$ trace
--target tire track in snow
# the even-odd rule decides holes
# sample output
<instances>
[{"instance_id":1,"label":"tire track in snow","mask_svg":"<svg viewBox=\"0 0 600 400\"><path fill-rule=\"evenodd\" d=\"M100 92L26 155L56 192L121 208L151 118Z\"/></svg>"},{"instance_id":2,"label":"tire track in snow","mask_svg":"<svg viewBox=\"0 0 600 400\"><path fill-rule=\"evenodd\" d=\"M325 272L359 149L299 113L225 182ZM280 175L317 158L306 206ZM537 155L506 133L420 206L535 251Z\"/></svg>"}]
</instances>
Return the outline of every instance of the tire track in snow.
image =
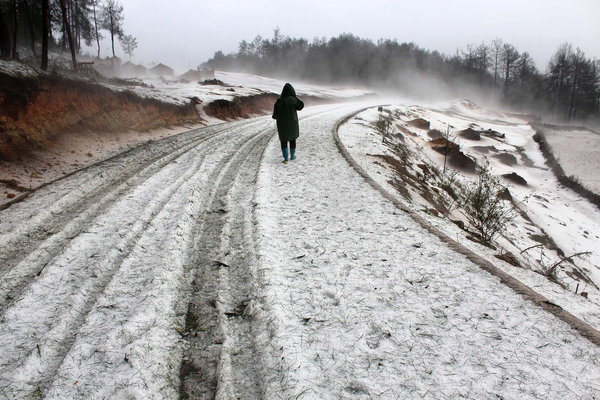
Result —
<instances>
[{"instance_id":1,"label":"tire track in snow","mask_svg":"<svg viewBox=\"0 0 600 400\"><path fill-rule=\"evenodd\" d=\"M82 169L41 187L30 195L27 202L13 204L8 211L4 211L0 231L0 260L2 267L0 275L6 274L15 265L41 245L48 238L60 232L63 227L73 220L72 215L81 215L87 208L91 213L86 218L92 218L133 187L135 187L190 149L235 127L241 123L235 123L231 126L219 125L187 132L158 141L149 142L95 164ZM67 235L74 236L83 229L72 228ZM47 197L52 197L51 205L46 202ZM51 253L50 249L45 249L45 253Z\"/></svg>"},{"instance_id":2,"label":"tire track in snow","mask_svg":"<svg viewBox=\"0 0 600 400\"><path fill-rule=\"evenodd\" d=\"M257 295L254 268L256 262L254 232L255 184L265 148L276 131L271 130L257 136L240 151L245 155L229 166L218 179L218 184L211 195L212 201L205 218L201 235L204 239L197 262L198 267L192 286L192 294L186 318L186 327L184 335L186 342L180 373L181 381L181 397L185 399L260 399L264 398L262 356L255 342L257 329L253 307ZM301 121L311 120L333 109L330 105L326 111L314 110L302 117Z\"/></svg>"},{"instance_id":3,"label":"tire track in snow","mask_svg":"<svg viewBox=\"0 0 600 400\"><path fill-rule=\"evenodd\" d=\"M175 371L180 359L174 356L180 352L178 347L179 333L173 326L182 326L185 306L179 292L163 282L149 281L144 277L157 275L166 270L172 271L179 276L181 289L190 269L194 265L195 241L200 239L195 233L196 218L207 210L212 213L210 206L211 189L220 179L221 171L238 158L238 146L248 137L241 134L232 147L236 150L216 151L221 154L217 165L203 184L190 180L191 195L182 197L183 201L168 203L167 208L158 219L160 226L170 226L162 221L173 218L172 214L182 211L175 228L170 234L170 242L178 245L161 250L164 260L155 260L150 256L145 255L144 245L137 246L127 261L130 265L119 271L98 302L112 306L95 309L88 320L92 321L84 327L70 353L59 370L58 377L52 384L49 391L49 398L60 398L71 382L80 380L78 372L81 368L91 372L85 378L88 386L86 392L101 393L101 397L122 398L133 386L148 392L153 398L176 397L176 375L156 373L154 363L156 358L147 359L147 352L161 352L169 373ZM144 309L152 309L158 303L168 310L179 310L179 315L169 315L168 321L150 319L138 312L131 305L138 295L121 291L119 280L131 282L139 278L143 284L151 287L152 298L140 300ZM103 327L99 321L118 318L128 324L139 319L144 328L139 334L127 340L127 328ZM117 358L124 370L112 385L107 386L102 384L104 378L115 367L110 363L111 354L121 355L125 360ZM96 347L105 346L104 355L92 354L85 350L91 346ZM164 338L170 339L152 349L148 348L149 343ZM141 242L149 241L148 246L154 241L151 235L145 235ZM99 333L109 338L106 342L101 341ZM70 380L61 377L69 376Z\"/></svg>"},{"instance_id":4,"label":"tire track in snow","mask_svg":"<svg viewBox=\"0 0 600 400\"><path fill-rule=\"evenodd\" d=\"M109 187L107 191L98 194L101 198L91 195L92 199L85 199L82 210L75 211L76 217L66 223L59 231L52 234L47 239L37 243L37 247L26 255L29 246L23 236L30 237L29 233L18 236L19 243L25 242L22 247L11 246L10 241L16 241L10 237L5 244L6 252L4 256L14 260L21 258L20 262L8 270L0 279L0 314L4 311L42 272L44 268L64 250L71 240L80 234L111 205L128 194L170 163L175 161L187 153L191 149L211 140L220 132L218 131L212 135L189 141L171 153L162 156L145 167L133 173L122 183L113 187ZM58 224L54 221L44 223L47 227L35 227L36 231L50 232L56 229ZM18 252L22 258L14 254ZM204 153L208 152L207 148Z\"/></svg>"},{"instance_id":5,"label":"tire track in snow","mask_svg":"<svg viewBox=\"0 0 600 400\"><path fill-rule=\"evenodd\" d=\"M10 311L4 320L15 321L16 326L12 332L10 322L4 323L0 329L0 336L20 338L18 347L31 349L28 356L23 360L21 353L11 354L10 348L4 348L0 341L0 352L9 356L8 363L13 374L31 375L26 380L42 382L50 378L65 354L64 349L69 348L79 327L99 295L110 281L127 256L156 217L177 192L184 182L188 179L200 168L196 165L169 185L162 189L155 198L156 202L145 209L127 233L100 261L94 268L93 278L86 277L85 270L79 269L73 272L75 277L65 275L63 271L53 271L49 269L47 273L33 284L43 288L39 290L35 287L31 288ZM51 323L52 327L35 343L27 343L49 322L42 320L32 320L24 327L20 316L33 306L41 303L52 306L58 311L64 308L64 304L68 304L68 312L57 314ZM64 278L83 283L78 289L65 296L61 292L56 296L47 296L44 289L60 282ZM89 241L88 234L77 237L82 241ZM12 363L18 359L20 365L16 368ZM43 368L33 368L36 363L41 363ZM48 283L42 281L46 278L53 280ZM14 339L8 345L14 347ZM74 262L75 267L82 262ZM66 269L58 264L61 270ZM94 251L101 251L100 247ZM11 319L14 314L17 318Z\"/></svg>"},{"instance_id":6,"label":"tire track in snow","mask_svg":"<svg viewBox=\"0 0 600 400\"><path fill-rule=\"evenodd\" d=\"M245 227L249 222L254 191L253 183L259 167L261 154L274 131L270 131L259 135L246 144L250 149L223 170L212 193L201 236L205 238L201 249L197 275L192 286L192 295L187 317L185 335L188 341L180 374L182 379L181 388L183 398L231 398L233 392L248 398L258 398L258 385L255 378L256 372L246 370L257 365L257 361L253 356L253 346L249 341L251 328L245 311L250 297L249 266L253 244L249 242ZM232 368L233 358L244 359Z\"/></svg>"},{"instance_id":7,"label":"tire track in snow","mask_svg":"<svg viewBox=\"0 0 600 400\"><path fill-rule=\"evenodd\" d=\"M17 393L34 393L38 387L43 388L67 353L77 334L78 329L97 299L98 294L104 289L140 238L177 192L203 166L206 153L216 154L224 160L224 156L214 151L220 148L234 147L245 138L234 130L230 133L210 142L204 138L191 140L192 144L180 147L173 158L167 155L168 162L163 161L154 175L146 176L141 179L136 189L141 187L167 167L182 161L182 157L196 159L194 168L185 171L162 189L160 181L152 183L142 191L151 194L127 211L144 210L143 216L133 216L135 222L123 232L113 232L114 237L125 236L111 249L104 249L107 254L100 255L106 265L99 265L90 273L81 262L74 262L74 277L66 277L84 283L80 286L74 285L70 294L60 290L65 275L60 270L70 266L72 260L66 259L66 265L55 264L46 268L41 276L34 279L26 289L27 293L13 303L2 318L0 329L5 331L0 336L5 339L0 343L2 386L4 390L15 389ZM53 306L52 302L48 303L47 288L56 283L57 292L52 293L57 309L49 311L50 319L24 321L28 308L41 304L47 310ZM80 232L58 244L60 256L72 246L75 252L80 250L74 242L78 240L85 246L93 232ZM125 196L135 196L135 189L124 192L114 190L120 201L106 204L95 213L110 212L112 207L127 203L129 199ZM163 190L160 196L152 196L152 185ZM101 236L96 242L101 252L106 238ZM239 130L257 125L257 122L244 123ZM202 144L206 145L199 152L192 154L191 150ZM55 279L48 284L41 282L45 276ZM232 130L226 128L214 133L211 137ZM222 163L214 163L209 167L218 170ZM145 208L148 200L153 201L153 207ZM87 204L95 199L84 199L82 203ZM24 384L24 388L18 388L19 384Z\"/></svg>"},{"instance_id":8,"label":"tire track in snow","mask_svg":"<svg viewBox=\"0 0 600 400\"><path fill-rule=\"evenodd\" d=\"M238 306L245 304L252 292L251 269L254 180L266 144L274 132L271 118L259 118L190 132L144 145L45 186L24 200L1 211L0 254L4 272L0 278L3 313L0 319L0 395L10 398L34 397L57 398L178 398L183 330L193 274L197 268L197 282L204 282L203 277L213 279L215 310L207 319L215 324L207 327L212 336L222 338L208 358L212 357L213 394L225 399L232 395L260 398L260 384L252 341L252 318L247 318ZM225 260L230 266L226 274L211 272L207 267L215 260ZM307 113L307 120L329 110L330 105ZM187 318L197 318L192 311Z\"/></svg>"}]
</instances>

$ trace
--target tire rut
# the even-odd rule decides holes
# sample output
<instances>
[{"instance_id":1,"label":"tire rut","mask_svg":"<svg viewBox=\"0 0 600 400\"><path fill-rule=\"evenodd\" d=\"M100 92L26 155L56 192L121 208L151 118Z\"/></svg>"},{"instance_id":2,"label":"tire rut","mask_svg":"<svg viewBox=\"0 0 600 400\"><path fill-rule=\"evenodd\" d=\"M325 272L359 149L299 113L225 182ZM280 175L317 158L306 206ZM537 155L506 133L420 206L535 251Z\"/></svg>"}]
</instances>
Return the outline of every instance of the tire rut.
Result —
<instances>
[{"instance_id":1,"label":"tire rut","mask_svg":"<svg viewBox=\"0 0 600 400\"><path fill-rule=\"evenodd\" d=\"M251 272L254 268L254 185L266 145L274 134L271 119L260 118L187 132L177 137L143 145L43 187L22 201L1 211L0 249L0 393L10 398L34 397L60 398L127 397L131 386L157 397L212 398L262 398L260 363L253 340L256 330L251 310L256 290ZM107 376L112 378L113 387L105 387Z\"/></svg>"},{"instance_id":2,"label":"tire rut","mask_svg":"<svg viewBox=\"0 0 600 400\"><path fill-rule=\"evenodd\" d=\"M53 259L61 253L71 240L83 232L94 220L119 199L125 196L170 163L175 162L189 151L200 146L206 146L205 153L210 151L210 144L219 140L219 135L231 129L223 128L199 136L195 134L176 147L168 146L171 152L162 154L166 150L162 148L160 156L152 158L148 164L142 164L138 161L133 160L134 165L132 170L126 165L116 169L127 171L127 175L120 175L124 181L119 184L91 194L88 198L80 199L77 209L72 209L67 212L52 214L52 219L45 218L39 223L24 232L14 232L0 240L0 261L5 271L0 277L0 315L41 272ZM117 163L116 159L109 159L110 163ZM100 175L111 175L110 171ZM132 163L126 160L126 164Z\"/></svg>"},{"instance_id":3,"label":"tire rut","mask_svg":"<svg viewBox=\"0 0 600 400\"><path fill-rule=\"evenodd\" d=\"M76 272L72 279L79 279L82 283L76 292L66 295L60 291L55 297L62 299L51 320L36 321L31 325L30 334L14 334L9 327L11 318L22 328L22 311L14 302L21 302L23 297L16 298L9 304L13 307L5 308L11 314L2 316L0 328L4 331L2 337L11 338L11 343L5 343L5 349L0 352L4 354L2 362L3 375L30 374L27 380L37 384L26 391L32 392L39 387L44 388L68 352L79 330L100 294L108 284L124 260L128 256L142 234L178 191L204 164L205 153L214 153L215 147L226 147L243 141L243 137L232 134L217 138L192 156L197 159L193 168L188 169L174 181L163 187L158 195L153 197L153 206L149 208L139 207L145 211L128 230L118 243L106 254L101 255L101 260L94 265L91 277L87 276L87 268ZM160 164L159 171L166 165L171 165L179 159L189 154L198 146L209 141L202 138L187 146L179 147L184 150L173 157L165 156L171 160ZM59 241L54 248L59 248L57 253L62 254L72 241L80 237L81 231L92 224L88 221L83 227L79 227L63 243ZM35 274L25 286L21 285L21 291L33 292L31 285L38 282L45 274ZM221 161L209 167L213 169L212 177L227 161L225 156L221 156ZM118 203L116 199L107 203L95 213L97 217L113 204ZM134 189L130 189L124 193L119 190L113 190L115 196L121 198ZM155 174L140 178L137 182L138 186L156 174L156 170L152 168ZM14 336L21 338L21 343L14 352ZM231 131L230 128L215 133L211 138L224 131ZM33 368L37 364L43 364L43 368ZM48 257L54 262L54 257ZM45 332L40 336L39 331ZM23 358L24 352L28 355Z\"/></svg>"},{"instance_id":4,"label":"tire rut","mask_svg":"<svg viewBox=\"0 0 600 400\"><path fill-rule=\"evenodd\" d=\"M205 238L197 264L197 269L192 286L192 295L186 319L185 337L187 341L180 373L181 383L181 397L187 399L237 398L252 399L261 399L261 387L258 373L259 363L252 340L252 317L247 310L252 297L250 266L254 259L251 231L254 189L253 189L263 152L274 131L270 131L258 135L247 144L248 150L242 149L245 153L224 171L212 195L212 201L204 221L201 237Z\"/></svg>"},{"instance_id":5,"label":"tire rut","mask_svg":"<svg viewBox=\"0 0 600 400\"><path fill-rule=\"evenodd\" d=\"M117 201L127 195L135 188L142 184L154 174L165 166L185 155L178 152L175 156L168 155L160 159L157 165L153 163L112 190L108 192L100 199L92 199L96 202L86 201L88 207L79 212L75 218L68 222L59 230L46 239L37 244L37 247L28 254L24 254L17 264L4 274L0 279L0 292L2 296L0 300L0 316L36 278L42 273L44 268L52 262L69 244L71 240L83 232L107 209ZM202 144L209 140L204 140L194 146ZM205 153L210 150L206 148ZM15 256L15 260L20 258Z\"/></svg>"},{"instance_id":6,"label":"tire rut","mask_svg":"<svg viewBox=\"0 0 600 400\"><path fill-rule=\"evenodd\" d=\"M87 209L97 209L90 217L98 215L118 198L126 194L131 187L135 187L164 167L191 149L237 127L219 126L193 130L182 134L142 145L79 171L59 180L54 183L65 187L56 189L51 185L52 190L64 190L64 194L50 205L38 201L37 210L26 215L27 223L23 224L21 220L11 221L2 221L6 231L0 233L0 260L2 267L0 274L3 275L26 256L31 253L50 237L60 232L63 227L73 220L72 215L80 215ZM73 231L70 236L75 236L81 229ZM48 189L48 185L40 190ZM17 204L10 208L18 208ZM29 197L43 197L34 195Z\"/></svg>"}]
</instances>

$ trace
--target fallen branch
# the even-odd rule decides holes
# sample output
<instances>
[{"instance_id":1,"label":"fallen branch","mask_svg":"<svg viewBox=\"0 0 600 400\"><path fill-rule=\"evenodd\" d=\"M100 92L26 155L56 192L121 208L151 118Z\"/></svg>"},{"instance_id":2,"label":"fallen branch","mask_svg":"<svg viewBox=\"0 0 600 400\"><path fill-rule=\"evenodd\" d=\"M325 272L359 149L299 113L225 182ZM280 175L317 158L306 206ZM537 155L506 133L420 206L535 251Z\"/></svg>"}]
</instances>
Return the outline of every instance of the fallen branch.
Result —
<instances>
[{"instance_id":1,"label":"fallen branch","mask_svg":"<svg viewBox=\"0 0 600 400\"><path fill-rule=\"evenodd\" d=\"M545 276L549 276L554 275L554 273L557 267L562 263L566 261L571 261L573 258L581 256L586 256L591 254L591 251L582 251L584 252L579 252L569 256L561 258L561 259L550 267L545 270L544 273Z\"/></svg>"}]
</instances>

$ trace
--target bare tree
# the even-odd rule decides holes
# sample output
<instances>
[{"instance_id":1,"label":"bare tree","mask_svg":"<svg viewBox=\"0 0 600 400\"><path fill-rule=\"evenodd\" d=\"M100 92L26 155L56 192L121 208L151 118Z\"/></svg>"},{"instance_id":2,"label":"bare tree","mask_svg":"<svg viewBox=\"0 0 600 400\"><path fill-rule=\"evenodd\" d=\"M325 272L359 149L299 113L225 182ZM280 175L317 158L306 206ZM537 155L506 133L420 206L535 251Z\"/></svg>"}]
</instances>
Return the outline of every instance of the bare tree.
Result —
<instances>
[{"instance_id":1,"label":"bare tree","mask_svg":"<svg viewBox=\"0 0 600 400\"><path fill-rule=\"evenodd\" d=\"M42 47L41 70L47 70L48 64L48 49L49 27L49 0L42 0Z\"/></svg>"},{"instance_id":2,"label":"bare tree","mask_svg":"<svg viewBox=\"0 0 600 400\"><path fill-rule=\"evenodd\" d=\"M92 11L94 26L94 38L96 39L97 47L97 57L100 58L100 41L103 37L98 28L98 21L97 8L100 4L99 0L92 0L92 5L93 9Z\"/></svg>"},{"instance_id":3,"label":"bare tree","mask_svg":"<svg viewBox=\"0 0 600 400\"><path fill-rule=\"evenodd\" d=\"M453 135L452 133L449 125L447 125L445 130L442 134L442 138L444 139L445 143L444 153L443 172L444 176L446 174L447 160L448 155L450 151L450 143L454 143L455 138L456 140L456 135Z\"/></svg>"},{"instance_id":4,"label":"bare tree","mask_svg":"<svg viewBox=\"0 0 600 400\"><path fill-rule=\"evenodd\" d=\"M18 13L17 2L16 0L12 0L13 22L13 35L12 52L11 56L14 60L18 58L17 49L18 23Z\"/></svg>"},{"instance_id":5,"label":"bare tree","mask_svg":"<svg viewBox=\"0 0 600 400\"><path fill-rule=\"evenodd\" d=\"M138 47L138 43L136 38L131 35L123 35L120 40L123 51L129 56L129 60L132 57L134 50Z\"/></svg>"},{"instance_id":6,"label":"bare tree","mask_svg":"<svg viewBox=\"0 0 600 400\"><path fill-rule=\"evenodd\" d=\"M466 46L466 50L461 52L464 59L464 63L468 71L471 72L475 71L477 68L477 50L475 45L473 44L467 44Z\"/></svg>"},{"instance_id":7,"label":"bare tree","mask_svg":"<svg viewBox=\"0 0 600 400\"><path fill-rule=\"evenodd\" d=\"M29 35L30 48L33 55L36 56L35 39L36 39L34 31L34 24L32 15L33 7L31 7L27 0L21 0L22 8L21 8L24 12L26 27L28 29ZM37 8L37 4L35 7Z\"/></svg>"},{"instance_id":8,"label":"bare tree","mask_svg":"<svg viewBox=\"0 0 600 400\"><path fill-rule=\"evenodd\" d=\"M478 166L478 174L477 181L467 186L464 191L464 198L462 206L467 213L467 217L469 221L477 230L483 242L489 243L493 240L495 236L504 231L508 222L515 216L515 212L511 205L504 200L502 194L506 189L491 172L488 165Z\"/></svg>"},{"instance_id":9,"label":"bare tree","mask_svg":"<svg viewBox=\"0 0 600 400\"><path fill-rule=\"evenodd\" d=\"M74 71L78 70L77 66L76 51L70 24L67 17L67 9L66 0L60 0L60 4L62 13L62 18L63 24L67 34L72 58L73 67Z\"/></svg>"},{"instance_id":10,"label":"bare tree","mask_svg":"<svg viewBox=\"0 0 600 400\"><path fill-rule=\"evenodd\" d=\"M497 38L492 41L492 45L491 46L493 54L494 60L494 86L497 87L497 83L499 74L500 61L500 57L502 50L503 43L501 39Z\"/></svg>"},{"instance_id":11,"label":"bare tree","mask_svg":"<svg viewBox=\"0 0 600 400\"><path fill-rule=\"evenodd\" d=\"M383 143L387 143L387 139L393 134L394 130L393 122L393 118L389 110L385 110L381 107L378 118L373 124L374 127L381 136Z\"/></svg>"},{"instance_id":12,"label":"bare tree","mask_svg":"<svg viewBox=\"0 0 600 400\"><path fill-rule=\"evenodd\" d=\"M552 57L548 66L548 73L546 78L550 90L553 94L553 109L558 112L561 104L567 96L566 94L571 67L570 62L571 56L573 52L571 44L563 43Z\"/></svg>"},{"instance_id":13,"label":"bare tree","mask_svg":"<svg viewBox=\"0 0 600 400\"><path fill-rule=\"evenodd\" d=\"M501 58L502 62L502 66L504 74L504 90L506 94L508 94L510 85L510 81L513 75L516 68L516 64L520 57L520 55L516 48L512 44L505 43L502 47Z\"/></svg>"},{"instance_id":14,"label":"bare tree","mask_svg":"<svg viewBox=\"0 0 600 400\"><path fill-rule=\"evenodd\" d=\"M484 43L483 43L476 48L477 60L477 69L479 72L479 78L480 84L486 75L488 68L490 65L490 48Z\"/></svg>"},{"instance_id":15,"label":"bare tree","mask_svg":"<svg viewBox=\"0 0 600 400\"><path fill-rule=\"evenodd\" d=\"M106 4L102 7L101 16L101 27L109 31L111 37L112 51L113 57L115 57L115 53L114 38L116 36L120 38L123 34L123 30L122 25L124 19L123 14L123 6L115 0L107 0Z\"/></svg>"},{"instance_id":16,"label":"bare tree","mask_svg":"<svg viewBox=\"0 0 600 400\"><path fill-rule=\"evenodd\" d=\"M4 58L9 58L12 54L12 40L11 40L9 27L7 19L5 19L9 17L3 12L2 4L0 2L0 56Z\"/></svg>"},{"instance_id":17,"label":"bare tree","mask_svg":"<svg viewBox=\"0 0 600 400\"><path fill-rule=\"evenodd\" d=\"M570 58L571 70L571 83L569 99L568 116L568 121L572 120L575 116L579 95L580 97L580 90L585 83L587 72L589 65L584 53L578 48L577 48L576 52L572 53Z\"/></svg>"}]
</instances>

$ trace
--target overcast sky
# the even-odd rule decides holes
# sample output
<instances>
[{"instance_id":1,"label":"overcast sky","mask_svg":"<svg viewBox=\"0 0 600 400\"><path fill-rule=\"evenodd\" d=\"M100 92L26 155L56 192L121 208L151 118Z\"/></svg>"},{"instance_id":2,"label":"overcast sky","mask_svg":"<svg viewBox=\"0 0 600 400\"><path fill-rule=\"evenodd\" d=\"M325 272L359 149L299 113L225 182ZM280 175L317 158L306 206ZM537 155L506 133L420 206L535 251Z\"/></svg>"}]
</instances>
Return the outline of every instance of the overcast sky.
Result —
<instances>
[{"instance_id":1,"label":"overcast sky","mask_svg":"<svg viewBox=\"0 0 600 400\"><path fill-rule=\"evenodd\" d=\"M600 0L362 0L312 0L290 1L250 0L120 0L124 7L125 33L137 37L139 44L132 61L139 63L163 62L182 72L208 59L219 49L227 53L236 51L240 40L252 40L258 33L264 38L272 38L273 28L279 26L283 35L311 39L315 37L332 37L345 32L376 41L380 38L396 39L401 42L413 42L423 48L450 54L470 43L489 42L497 37L516 46L520 52L529 51L541 70L545 70L549 59L561 43L568 42L582 49L589 58L600 58ZM109 55L110 44L105 40L101 50L102 57ZM119 45L119 55L123 56Z\"/></svg>"}]
</instances>

